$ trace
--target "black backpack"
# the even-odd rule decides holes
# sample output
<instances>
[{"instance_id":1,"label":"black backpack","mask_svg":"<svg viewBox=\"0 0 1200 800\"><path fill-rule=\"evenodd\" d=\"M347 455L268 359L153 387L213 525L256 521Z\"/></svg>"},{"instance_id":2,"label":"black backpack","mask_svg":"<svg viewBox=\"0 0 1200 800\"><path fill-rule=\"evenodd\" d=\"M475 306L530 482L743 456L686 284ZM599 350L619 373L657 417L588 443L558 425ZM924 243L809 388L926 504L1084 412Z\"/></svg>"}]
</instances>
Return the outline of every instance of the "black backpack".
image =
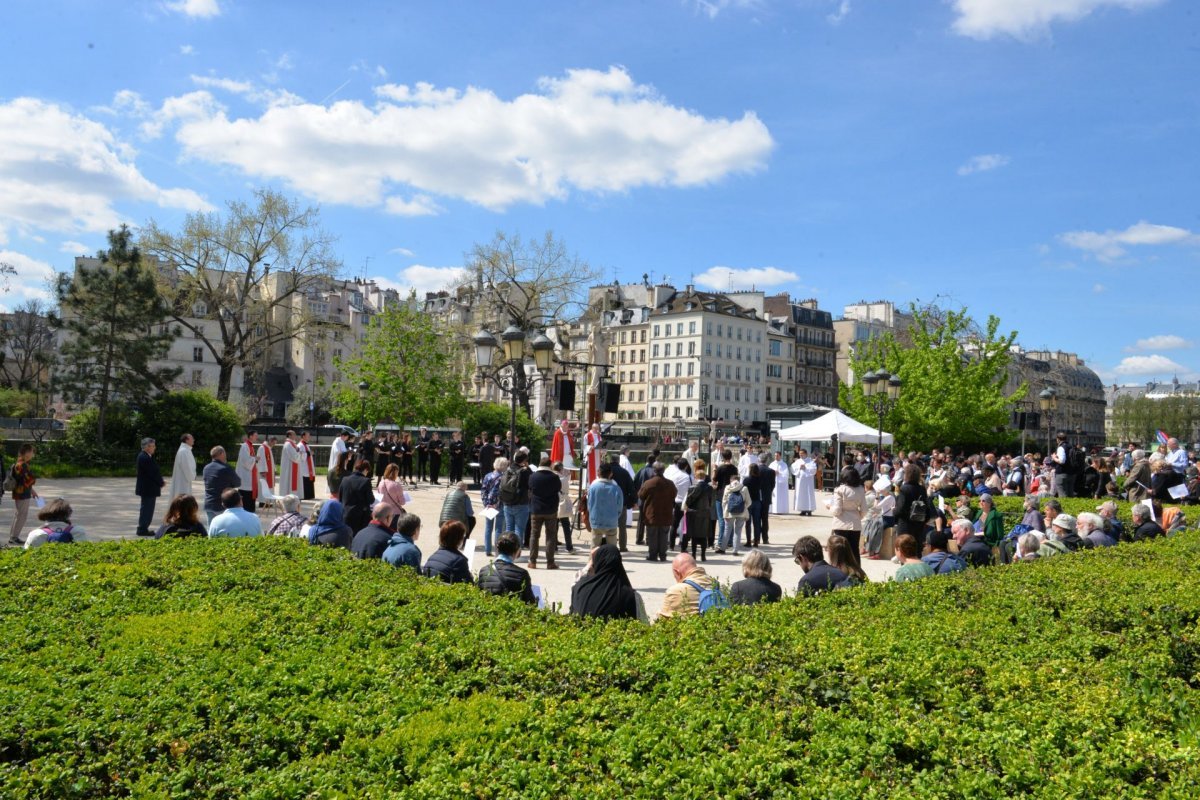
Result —
<instances>
[{"instance_id":1,"label":"black backpack","mask_svg":"<svg viewBox=\"0 0 1200 800\"><path fill-rule=\"evenodd\" d=\"M928 516L927 498L924 496L918 496L908 505L908 522L925 523Z\"/></svg>"},{"instance_id":2,"label":"black backpack","mask_svg":"<svg viewBox=\"0 0 1200 800\"><path fill-rule=\"evenodd\" d=\"M519 498L520 486L520 470L512 467L509 467L501 479L499 492L500 500L504 503L510 505L516 504Z\"/></svg>"}]
</instances>

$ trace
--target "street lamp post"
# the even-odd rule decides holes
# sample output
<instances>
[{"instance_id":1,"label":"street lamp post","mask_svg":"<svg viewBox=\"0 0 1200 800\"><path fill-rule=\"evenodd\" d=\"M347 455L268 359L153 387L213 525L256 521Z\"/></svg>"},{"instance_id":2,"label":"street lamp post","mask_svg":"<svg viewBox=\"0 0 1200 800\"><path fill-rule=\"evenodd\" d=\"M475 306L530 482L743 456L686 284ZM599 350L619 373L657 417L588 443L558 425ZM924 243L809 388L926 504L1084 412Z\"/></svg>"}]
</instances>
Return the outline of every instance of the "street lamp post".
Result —
<instances>
[{"instance_id":1,"label":"street lamp post","mask_svg":"<svg viewBox=\"0 0 1200 800\"><path fill-rule=\"evenodd\" d=\"M501 334L500 341L489 331L482 329L473 337L476 365L480 377L489 379L510 396L510 437L508 442L509 458L515 454L515 438L517 401L520 388L525 387L532 376L526 376L524 370L526 332L514 324L510 324ZM530 342L535 366L539 377L543 378L549 370L555 345L543 332L539 332ZM502 346L504 351L504 360L494 364L495 356ZM509 375L501 374L508 367Z\"/></svg>"},{"instance_id":2,"label":"street lamp post","mask_svg":"<svg viewBox=\"0 0 1200 800\"><path fill-rule=\"evenodd\" d=\"M1053 420L1054 414L1057 408L1057 394L1055 389L1051 387L1047 387L1039 393L1039 403L1042 413L1046 418L1047 440L1047 453L1053 452L1052 437Z\"/></svg>"},{"instance_id":3,"label":"street lamp post","mask_svg":"<svg viewBox=\"0 0 1200 800\"><path fill-rule=\"evenodd\" d=\"M369 383L364 380L358 384L358 386L360 393L360 421L359 430L360 436L365 430L365 396L370 387Z\"/></svg>"},{"instance_id":4,"label":"street lamp post","mask_svg":"<svg viewBox=\"0 0 1200 800\"><path fill-rule=\"evenodd\" d=\"M873 476L878 478L882 455L882 435L886 414L897 404L903 383L899 376L881 369L865 374L861 381L862 391L870 408L876 413L878 420L878 432L877 450L875 454Z\"/></svg>"}]
</instances>

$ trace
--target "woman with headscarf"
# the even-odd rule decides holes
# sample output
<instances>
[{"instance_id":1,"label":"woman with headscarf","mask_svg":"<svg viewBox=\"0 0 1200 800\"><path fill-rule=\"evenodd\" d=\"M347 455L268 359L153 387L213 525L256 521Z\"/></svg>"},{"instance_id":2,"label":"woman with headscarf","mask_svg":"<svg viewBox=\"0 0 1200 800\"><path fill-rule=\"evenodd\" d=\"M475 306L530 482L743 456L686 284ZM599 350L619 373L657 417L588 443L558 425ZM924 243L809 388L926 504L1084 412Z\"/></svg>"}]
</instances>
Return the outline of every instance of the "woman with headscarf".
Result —
<instances>
[{"instance_id":1,"label":"woman with headscarf","mask_svg":"<svg viewBox=\"0 0 1200 800\"><path fill-rule=\"evenodd\" d=\"M571 613L576 615L609 618L638 619L638 598L625 571L618 548L611 544L604 544L592 551L590 572L577 583L572 590Z\"/></svg>"},{"instance_id":2,"label":"woman with headscarf","mask_svg":"<svg viewBox=\"0 0 1200 800\"><path fill-rule=\"evenodd\" d=\"M309 529L308 540L309 545L318 545L330 547L341 547L349 549L354 533L344 521L344 510L341 502L330 499L321 508L316 523Z\"/></svg>"}]
</instances>

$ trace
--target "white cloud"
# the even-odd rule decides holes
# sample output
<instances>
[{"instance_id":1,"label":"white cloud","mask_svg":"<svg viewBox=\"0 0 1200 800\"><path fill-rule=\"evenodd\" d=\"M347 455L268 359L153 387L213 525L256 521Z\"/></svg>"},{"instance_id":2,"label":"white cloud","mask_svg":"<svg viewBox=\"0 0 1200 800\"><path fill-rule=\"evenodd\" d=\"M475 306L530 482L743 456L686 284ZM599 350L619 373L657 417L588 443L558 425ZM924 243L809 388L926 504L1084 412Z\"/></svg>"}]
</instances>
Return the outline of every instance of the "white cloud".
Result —
<instances>
[{"instance_id":1,"label":"white cloud","mask_svg":"<svg viewBox=\"0 0 1200 800\"><path fill-rule=\"evenodd\" d=\"M248 82L210 76L204 76L192 74L189 79L196 85L202 88L217 89L240 95L247 95L254 91L253 84Z\"/></svg>"},{"instance_id":2,"label":"white cloud","mask_svg":"<svg viewBox=\"0 0 1200 800\"><path fill-rule=\"evenodd\" d=\"M190 55L194 54L195 50L193 45L188 44L180 45L180 53L183 55Z\"/></svg>"},{"instance_id":3,"label":"white cloud","mask_svg":"<svg viewBox=\"0 0 1200 800\"><path fill-rule=\"evenodd\" d=\"M1010 157L1000 154L983 154L974 156L957 169L957 175L962 176L967 176L975 173L989 171L1005 166L1011 161Z\"/></svg>"},{"instance_id":4,"label":"white cloud","mask_svg":"<svg viewBox=\"0 0 1200 800\"><path fill-rule=\"evenodd\" d=\"M1123 359L1113 370L1115 374L1125 376L1187 373L1189 369L1162 355L1155 354L1143 356L1130 356Z\"/></svg>"},{"instance_id":5,"label":"white cloud","mask_svg":"<svg viewBox=\"0 0 1200 800\"><path fill-rule=\"evenodd\" d=\"M851 11L851 4L850 0L841 0L836 10L827 15L826 20L832 25L838 25L848 16Z\"/></svg>"},{"instance_id":6,"label":"white cloud","mask_svg":"<svg viewBox=\"0 0 1200 800\"><path fill-rule=\"evenodd\" d=\"M419 298L423 298L424 293L447 289L459 282L468 274L468 270L462 267L433 267L421 265L413 265L400 271L396 280L377 276L372 279L384 287L396 289L403 296L407 296L410 291L415 291Z\"/></svg>"},{"instance_id":7,"label":"white cloud","mask_svg":"<svg viewBox=\"0 0 1200 800\"><path fill-rule=\"evenodd\" d=\"M1058 238L1066 245L1089 253L1103 261L1111 261L1124 255L1128 246L1156 246L1180 244L1200 244L1200 236L1184 228L1153 224L1141 221L1122 231L1109 230L1102 233L1090 231L1074 231L1061 234Z\"/></svg>"},{"instance_id":8,"label":"white cloud","mask_svg":"<svg viewBox=\"0 0 1200 800\"><path fill-rule=\"evenodd\" d=\"M387 251L391 254L399 255L409 257L416 255L412 250L402 247L397 247Z\"/></svg>"},{"instance_id":9,"label":"white cloud","mask_svg":"<svg viewBox=\"0 0 1200 800\"><path fill-rule=\"evenodd\" d=\"M77 241L69 240L61 242L59 249L60 252L76 255L80 255L91 254L94 249L90 248L86 245Z\"/></svg>"},{"instance_id":10,"label":"white cloud","mask_svg":"<svg viewBox=\"0 0 1200 800\"><path fill-rule=\"evenodd\" d=\"M1132 346L1125 348L1126 352L1141 352L1153 350L1161 350L1182 349L1194 347L1192 342L1177 335L1156 335L1144 339L1140 339Z\"/></svg>"},{"instance_id":11,"label":"white cloud","mask_svg":"<svg viewBox=\"0 0 1200 800\"><path fill-rule=\"evenodd\" d=\"M260 89L251 82L211 76L193 75L188 76L194 83L204 89L213 89L226 92L243 97L252 102L264 104L268 106L296 104L302 102L302 98L285 90L271 89ZM169 98L164 105L169 103L177 98Z\"/></svg>"},{"instance_id":12,"label":"white cloud","mask_svg":"<svg viewBox=\"0 0 1200 800\"><path fill-rule=\"evenodd\" d=\"M950 0L958 15L952 26L956 33L978 39L988 39L1004 34L1021 40L1031 40L1047 34L1052 23L1077 21L1100 9L1111 7L1133 10L1160 5L1164 0Z\"/></svg>"},{"instance_id":13,"label":"white cloud","mask_svg":"<svg viewBox=\"0 0 1200 800\"><path fill-rule=\"evenodd\" d=\"M171 0L165 3L165 7L169 10L181 13L187 16L195 18L209 18L218 16L221 12L218 0Z\"/></svg>"},{"instance_id":14,"label":"white cloud","mask_svg":"<svg viewBox=\"0 0 1200 800\"><path fill-rule=\"evenodd\" d=\"M723 266L715 266L695 276L695 284L719 291L759 289L797 282L800 278L796 273L773 267L737 269Z\"/></svg>"},{"instance_id":15,"label":"white cloud","mask_svg":"<svg viewBox=\"0 0 1200 800\"><path fill-rule=\"evenodd\" d=\"M149 202L165 207L204 211L212 208L201 196L189 189L159 187L142 175L134 162L136 154L132 147L118 140L106 126L53 104L32 98L18 98L0 106L0 228L14 225L21 230L39 230L72 233L82 231L103 232L123 221L113 205L122 200Z\"/></svg>"},{"instance_id":16,"label":"white cloud","mask_svg":"<svg viewBox=\"0 0 1200 800\"><path fill-rule=\"evenodd\" d=\"M17 275L5 277L0 283L7 280L7 291L0 295L0 307L10 310L25 301L33 299L51 300L50 282L56 272L55 268L47 263L33 258L19 252L8 250L0 250L0 263L5 263L14 267Z\"/></svg>"},{"instance_id":17,"label":"white cloud","mask_svg":"<svg viewBox=\"0 0 1200 800\"><path fill-rule=\"evenodd\" d=\"M435 202L427 195L419 194L407 200L397 196L391 196L386 199L384 207L387 212L398 216L427 216L440 214L444 209Z\"/></svg>"},{"instance_id":18,"label":"white cloud","mask_svg":"<svg viewBox=\"0 0 1200 800\"><path fill-rule=\"evenodd\" d=\"M325 202L429 211L433 206L402 199L413 194L457 198L498 211L516 203L542 204L550 199L565 199L572 189L593 193L618 192L644 186L691 187L763 168L774 144L766 127L752 111L735 120L712 118L669 104L646 85L637 85L623 68L615 67L606 71L572 70L563 78L541 79L538 91L505 101L488 90L469 87L464 90L390 84L379 88L380 101L371 107L357 101L276 104L258 117L230 118L224 108L208 109L206 117L183 120L176 134L186 156L212 163L231 165L256 178L283 181L293 189Z\"/></svg>"},{"instance_id":19,"label":"white cloud","mask_svg":"<svg viewBox=\"0 0 1200 800\"><path fill-rule=\"evenodd\" d=\"M694 6L711 19L716 17L725 10L732 9L757 9L761 4L761 0L694 0Z\"/></svg>"}]
</instances>

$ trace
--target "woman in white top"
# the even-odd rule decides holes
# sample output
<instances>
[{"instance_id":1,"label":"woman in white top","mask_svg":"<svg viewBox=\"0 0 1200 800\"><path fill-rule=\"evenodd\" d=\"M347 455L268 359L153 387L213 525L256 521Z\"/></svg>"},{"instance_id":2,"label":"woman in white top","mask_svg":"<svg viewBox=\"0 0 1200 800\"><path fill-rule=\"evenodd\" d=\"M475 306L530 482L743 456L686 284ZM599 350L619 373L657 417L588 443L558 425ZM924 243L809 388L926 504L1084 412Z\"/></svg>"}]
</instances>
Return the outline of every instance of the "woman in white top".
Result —
<instances>
[{"instance_id":1,"label":"woman in white top","mask_svg":"<svg viewBox=\"0 0 1200 800\"><path fill-rule=\"evenodd\" d=\"M855 552L859 552L863 517L866 510L865 490L862 485L862 479L857 470L852 467L846 467L841 470L839 482L834 491L831 503L831 511L834 517L832 533L840 534L848 540Z\"/></svg>"},{"instance_id":2,"label":"woman in white top","mask_svg":"<svg viewBox=\"0 0 1200 800\"><path fill-rule=\"evenodd\" d=\"M71 524L72 508L68 502L58 497L48 502L45 507L38 512L38 519L43 522L42 526L32 531L27 535L24 547L28 550L50 543L74 543L88 540L82 526Z\"/></svg>"}]
</instances>

